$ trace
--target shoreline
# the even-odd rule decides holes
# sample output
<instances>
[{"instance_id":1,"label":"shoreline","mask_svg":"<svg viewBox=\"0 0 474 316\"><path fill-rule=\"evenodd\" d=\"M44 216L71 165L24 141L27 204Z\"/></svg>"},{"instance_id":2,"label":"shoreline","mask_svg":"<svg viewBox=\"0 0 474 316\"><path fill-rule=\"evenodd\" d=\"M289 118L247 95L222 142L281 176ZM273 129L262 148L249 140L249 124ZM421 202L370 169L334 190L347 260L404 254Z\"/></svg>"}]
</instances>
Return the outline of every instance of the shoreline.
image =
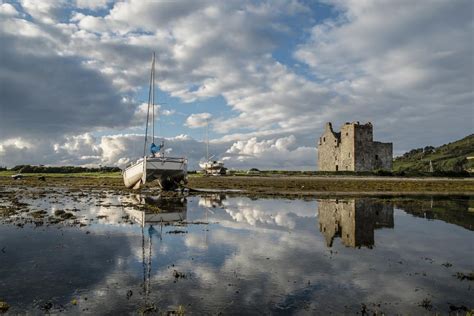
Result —
<instances>
[{"instance_id":1,"label":"shoreline","mask_svg":"<svg viewBox=\"0 0 474 316\"><path fill-rule=\"evenodd\" d=\"M306 197L310 196L373 195L387 196L394 195L474 195L474 178L419 178L342 176L256 176L225 176L219 177L190 175L187 187L191 192L214 193L223 193L247 195L289 195ZM121 177L99 176L76 176L60 175L50 176L43 174L29 174L19 181L7 176L0 176L0 186L20 187L61 187L75 189L96 188L116 190L126 192L141 192L124 188ZM154 189L155 185L151 183L146 185L143 191ZM38 179L39 176L46 176L45 181Z\"/></svg>"}]
</instances>

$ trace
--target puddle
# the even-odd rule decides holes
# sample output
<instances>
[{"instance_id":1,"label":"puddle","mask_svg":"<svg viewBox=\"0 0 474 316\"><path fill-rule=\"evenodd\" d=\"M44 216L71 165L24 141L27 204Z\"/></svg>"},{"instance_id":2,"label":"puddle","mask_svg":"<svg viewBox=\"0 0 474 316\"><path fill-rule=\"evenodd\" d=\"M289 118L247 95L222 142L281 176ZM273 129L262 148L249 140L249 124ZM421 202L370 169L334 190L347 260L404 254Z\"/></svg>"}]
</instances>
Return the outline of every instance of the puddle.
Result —
<instances>
[{"instance_id":1,"label":"puddle","mask_svg":"<svg viewBox=\"0 0 474 316\"><path fill-rule=\"evenodd\" d=\"M472 309L474 258L474 217L472 197L432 197L287 199L275 198L254 199L224 192L186 196L175 194L171 196L125 194L111 190L71 190L54 188L9 189L4 187L0 192L0 302L6 302L11 313L148 313L184 312L188 314L275 314L380 313L393 314L448 313L453 310Z\"/></svg>"}]
</instances>

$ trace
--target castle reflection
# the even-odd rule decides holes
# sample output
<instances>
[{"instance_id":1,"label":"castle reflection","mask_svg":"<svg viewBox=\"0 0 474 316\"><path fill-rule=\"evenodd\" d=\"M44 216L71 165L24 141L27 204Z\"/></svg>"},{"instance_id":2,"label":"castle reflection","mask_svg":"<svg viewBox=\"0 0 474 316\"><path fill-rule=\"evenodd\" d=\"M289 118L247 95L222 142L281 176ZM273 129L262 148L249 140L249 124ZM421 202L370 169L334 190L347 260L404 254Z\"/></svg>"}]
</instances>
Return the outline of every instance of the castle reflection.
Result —
<instances>
[{"instance_id":1,"label":"castle reflection","mask_svg":"<svg viewBox=\"0 0 474 316\"><path fill-rule=\"evenodd\" d=\"M394 228L394 219L393 215L394 207L392 203L386 201L367 198L358 198L356 199L324 199L318 200L318 216L320 232L325 236L327 247L332 247L335 238L340 237L343 244L348 247L366 247L371 248L374 244L374 230L381 228Z\"/></svg>"}]
</instances>

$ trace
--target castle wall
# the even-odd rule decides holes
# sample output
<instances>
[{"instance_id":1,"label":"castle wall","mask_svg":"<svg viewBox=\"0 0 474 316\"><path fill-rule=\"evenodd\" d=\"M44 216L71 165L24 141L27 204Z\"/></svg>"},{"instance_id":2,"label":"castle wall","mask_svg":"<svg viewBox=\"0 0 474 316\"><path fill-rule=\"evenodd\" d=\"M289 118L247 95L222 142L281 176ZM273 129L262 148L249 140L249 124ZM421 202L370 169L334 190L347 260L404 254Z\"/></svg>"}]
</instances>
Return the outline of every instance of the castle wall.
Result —
<instances>
[{"instance_id":1,"label":"castle wall","mask_svg":"<svg viewBox=\"0 0 474 316\"><path fill-rule=\"evenodd\" d=\"M323 134L320 138L318 144L318 163L320 170L335 171L338 164L338 159L340 155L339 138L337 134L333 132L331 123L327 123Z\"/></svg>"},{"instance_id":2,"label":"castle wall","mask_svg":"<svg viewBox=\"0 0 474 316\"><path fill-rule=\"evenodd\" d=\"M340 166L338 169L341 171L350 171L354 170L355 166L355 162L354 149L355 148L354 137L355 130L352 124L347 123L342 126L340 135L341 135L340 151L339 155L339 162Z\"/></svg>"},{"instance_id":3,"label":"castle wall","mask_svg":"<svg viewBox=\"0 0 474 316\"><path fill-rule=\"evenodd\" d=\"M354 123L345 123L341 128L341 132L337 133L333 131L331 123L327 123L325 130L319 139L318 144L318 166L320 171L370 171L380 169L391 170L392 166L392 159L393 151L391 143L373 142L373 127L371 123L364 124Z\"/></svg>"},{"instance_id":4,"label":"castle wall","mask_svg":"<svg viewBox=\"0 0 474 316\"><path fill-rule=\"evenodd\" d=\"M373 170L373 141L372 124L369 123L364 125L354 124L354 137L355 147L354 145L355 166L354 171L369 171Z\"/></svg>"},{"instance_id":5,"label":"castle wall","mask_svg":"<svg viewBox=\"0 0 474 316\"><path fill-rule=\"evenodd\" d=\"M393 147L392 143L373 142L374 152L374 169L378 169L391 170L392 168L393 158Z\"/></svg>"}]
</instances>

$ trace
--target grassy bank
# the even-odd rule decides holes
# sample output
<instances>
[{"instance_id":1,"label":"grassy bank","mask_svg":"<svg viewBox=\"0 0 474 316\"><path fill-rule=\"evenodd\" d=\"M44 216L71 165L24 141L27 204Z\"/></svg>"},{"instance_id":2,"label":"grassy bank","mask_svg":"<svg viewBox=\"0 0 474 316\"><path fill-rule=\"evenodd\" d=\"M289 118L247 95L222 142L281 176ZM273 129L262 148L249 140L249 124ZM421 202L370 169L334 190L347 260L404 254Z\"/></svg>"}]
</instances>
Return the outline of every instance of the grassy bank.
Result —
<instances>
[{"instance_id":1,"label":"grassy bank","mask_svg":"<svg viewBox=\"0 0 474 316\"><path fill-rule=\"evenodd\" d=\"M217 189L222 188L243 190L253 193L299 193L303 194L320 193L347 192L354 193L358 192L363 193L393 193L397 192L404 193L421 193L425 192L448 193L452 192L461 193L474 193L474 180L468 179L414 178L407 179L401 178L369 177L317 177L313 176L303 177L293 176L253 177L238 176L240 177L190 177L189 183L190 187Z\"/></svg>"},{"instance_id":2,"label":"grassy bank","mask_svg":"<svg viewBox=\"0 0 474 316\"><path fill-rule=\"evenodd\" d=\"M200 175L190 175L188 187L198 189L223 189L242 190L249 194L302 194L306 195L338 192L343 193L381 193L385 194L394 193L410 194L415 193L451 193L474 194L474 179L442 178L405 178L383 177L320 176L288 176L284 175L262 176L239 176L207 177ZM25 174L25 178L21 180L13 180L9 171L0 172L0 186L25 186L40 187L49 186L58 187L79 188L83 187L125 190L120 173L86 173L64 174ZM38 178L45 175L45 182Z\"/></svg>"}]
</instances>

